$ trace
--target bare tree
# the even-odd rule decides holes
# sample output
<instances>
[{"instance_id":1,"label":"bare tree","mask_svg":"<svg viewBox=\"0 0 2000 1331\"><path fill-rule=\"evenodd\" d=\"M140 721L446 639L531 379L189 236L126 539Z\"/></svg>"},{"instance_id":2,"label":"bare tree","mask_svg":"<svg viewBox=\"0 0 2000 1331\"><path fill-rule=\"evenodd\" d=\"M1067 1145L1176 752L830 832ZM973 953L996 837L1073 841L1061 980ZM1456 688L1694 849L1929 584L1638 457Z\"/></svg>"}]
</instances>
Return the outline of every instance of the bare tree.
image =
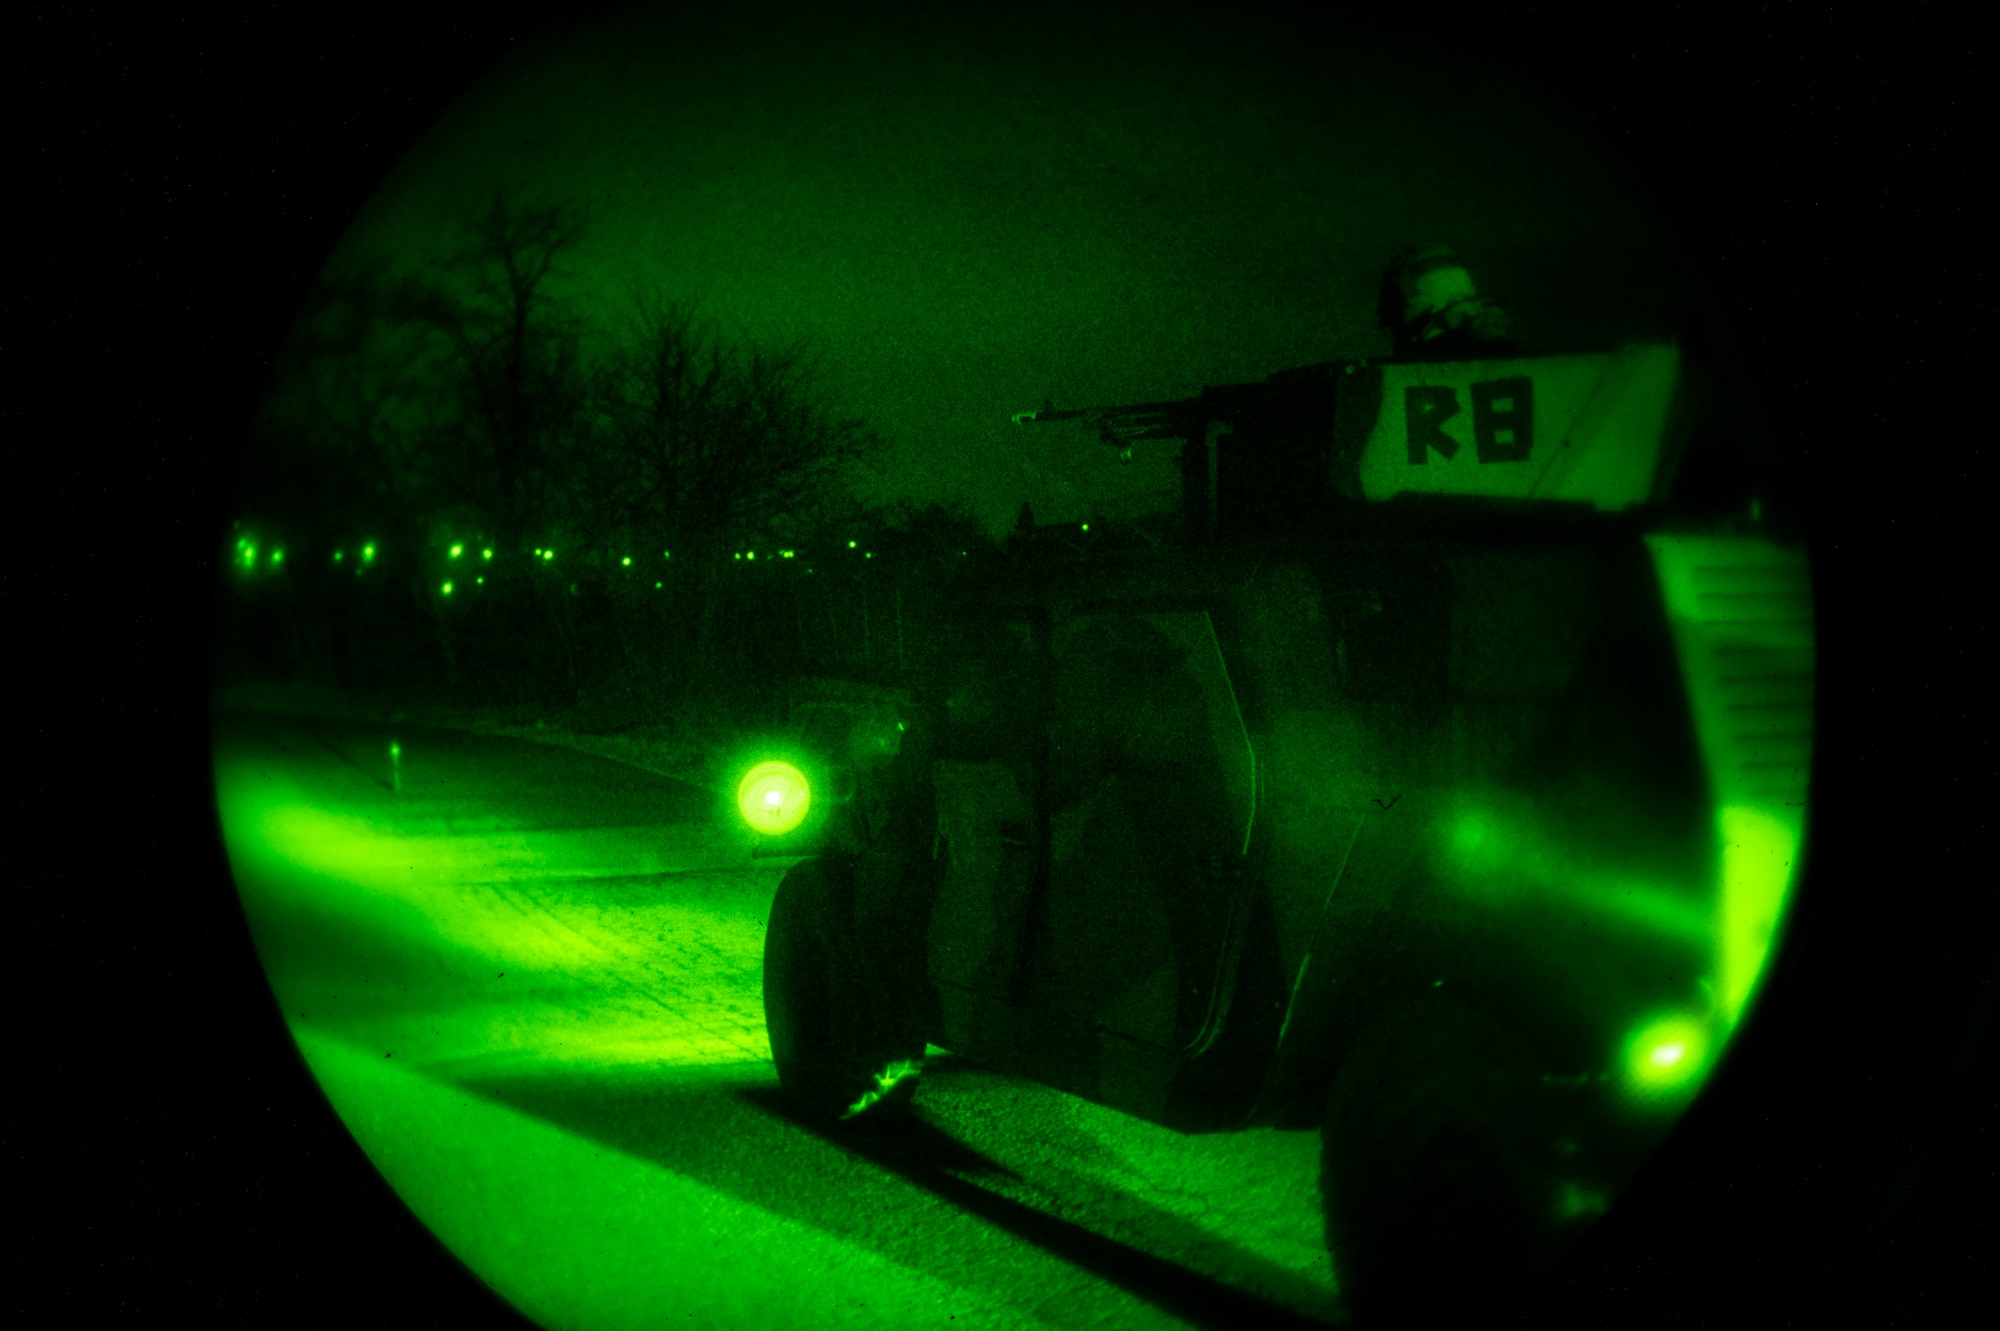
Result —
<instances>
[{"instance_id":1,"label":"bare tree","mask_svg":"<svg viewBox=\"0 0 2000 1331\"><path fill-rule=\"evenodd\" d=\"M681 556L673 606L683 619L687 653L716 667L726 598L722 571L738 548L808 525L837 491L838 472L878 444L865 422L836 416L827 406L807 351L797 346L774 350L733 344L687 309L655 294L640 298L627 341L608 358L601 384L603 429L594 464L609 475L593 488L624 529L649 533Z\"/></svg>"},{"instance_id":2,"label":"bare tree","mask_svg":"<svg viewBox=\"0 0 2000 1331\"><path fill-rule=\"evenodd\" d=\"M393 610L406 636L432 640L430 668L580 689L593 677L641 681L641 689L697 685L761 631L763 605L722 575L735 550L824 524L842 469L878 444L867 424L834 413L805 349L743 346L656 292L637 302L634 318L618 329L585 323L603 302L575 303L565 270L584 233L570 208L495 192L451 253L416 278L367 269L322 283L299 324L269 400L262 443L297 504L320 507L335 541L396 533L408 603ZM442 601L443 583L466 566L436 562L475 537L482 551L478 597ZM373 579L369 615L385 610L386 581ZM539 550L553 544L564 557L552 563Z\"/></svg>"},{"instance_id":3,"label":"bare tree","mask_svg":"<svg viewBox=\"0 0 2000 1331\"><path fill-rule=\"evenodd\" d=\"M578 505L569 464L586 434L590 394L581 356L580 322L555 290L564 263L584 236L580 220L562 203L519 204L504 190L497 189L437 278L408 283L401 289L396 311L404 323L427 330L434 341L422 368L434 377L433 402L443 408L414 449L400 460L410 471L489 516L497 540L512 551L533 527L573 517Z\"/></svg>"},{"instance_id":4,"label":"bare tree","mask_svg":"<svg viewBox=\"0 0 2000 1331\"><path fill-rule=\"evenodd\" d=\"M684 307L652 295L641 299L629 342L612 357L605 380L605 417L610 427L601 455L623 473L624 519L657 530L668 539L693 549L722 548L764 532L780 519L798 519L824 503L838 470L865 454L878 441L862 420L836 417L825 404L811 358L801 346L772 349L734 346Z\"/></svg>"}]
</instances>

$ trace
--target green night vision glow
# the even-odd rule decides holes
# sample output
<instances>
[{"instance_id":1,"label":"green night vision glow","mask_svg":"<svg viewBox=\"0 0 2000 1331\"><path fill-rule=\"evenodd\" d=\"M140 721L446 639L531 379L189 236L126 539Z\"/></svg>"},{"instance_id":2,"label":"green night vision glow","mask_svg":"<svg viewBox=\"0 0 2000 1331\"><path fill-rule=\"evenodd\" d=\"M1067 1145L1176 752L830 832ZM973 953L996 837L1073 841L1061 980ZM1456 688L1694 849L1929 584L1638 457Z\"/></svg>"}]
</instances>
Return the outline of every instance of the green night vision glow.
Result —
<instances>
[{"instance_id":1,"label":"green night vision glow","mask_svg":"<svg viewBox=\"0 0 2000 1331\"><path fill-rule=\"evenodd\" d=\"M1627 1037L1622 1064L1622 1076L1627 1092L1641 1101L1652 1101L1673 1097L1675 1093L1694 1089L1707 1069L1710 1041L1708 1023L1684 1013L1670 1013L1643 1022Z\"/></svg>"},{"instance_id":2,"label":"green night vision glow","mask_svg":"<svg viewBox=\"0 0 2000 1331\"><path fill-rule=\"evenodd\" d=\"M1560 1187L1557 1195L1555 1209L1557 1218L1564 1221L1601 1215L1607 1209L1609 1198L1602 1191L1567 1182Z\"/></svg>"},{"instance_id":3,"label":"green night vision glow","mask_svg":"<svg viewBox=\"0 0 2000 1331\"><path fill-rule=\"evenodd\" d=\"M270 563L274 566L282 564L284 557L284 552L282 548L274 550L270 558Z\"/></svg>"},{"instance_id":4,"label":"green night vision glow","mask_svg":"<svg viewBox=\"0 0 2000 1331\"><path fill-rule=\"evenodd\" d=\"M849 1106L840 1116L843 1120L855 1117L885 1098L903 1081L918 1074L922 1068L920 1062L915 1060L899 1060L889 1064L874 1076L875 1085Z\"/></svg>"},{"instance_id":5,"label":"green night vision glow","mask_svg":"<svg viewBox=\"0 0 2000 1331\"><path fill-rule=\"evenodd\" d=\"M1526 899L1556 900L1606 918L1615 918L1668 939L1706 944L1714 928L1709 915L1692 892L1572 862L1555 839L1486 808L1474 806L1461 811L1445 830L1443 863L1453 883L1468 895L1496 905Z\"/></svg>"},{"instance_id":6,"label":"green night vision glow","mask_svg":"<svg viewBox=\"0 0 2000 1331\"><path fill-rule=\"evenodd\" d=\"M1715 1013L1725 1031L1737 1022L1753 997L1783 923L1803 844L1812 740L1815 657L1810 576L1803 555L1758 539L1655 534L1647 538L1682 661L1697 735L1707 759L1716 806L1717 877L1712 921Z\"/></svg>"},{"instance_id":7,"label":"green night vision glow","mask_svg":"<svg viewBox=\"0 0 2000 1331\"><path fill-rule=\"evenodd\" d=\"M916 503L962 488L984 526L999 533L1027 499L1048 531L1083 511L1113 512L1115 542L1127 507L1167 517L1179 469L1150 455L1115 470L1087 435L1064 435L1022 468L964 430L998 429L1000 396L1069 384L1081 402L1150 397L1347 352L1343 330L1367 330L1372 278L1398 247L1434 240L1484 247L1496 225L1512 253L1550 259L1580 323L1551 320L1551 345L1594 345L1592 329L1638 325L1656 290L1679 301L1648 208L1631 204L1535 98L1426 78L1441 53L1421 41L1406 67L1353 35L1353 55L1315 52L1300 91L1276 86L1293 52L1263 58L1259 34L1097 29L1050 42L987 41L978 29L880 41L848 14L824 25L837 40L785 42L782 53L754 21L741 52L704 48L708 24L606 28L562 37L554 64L518 64L446 116L343 241L339 263L328 263L328 292L450 261L493 180L585 216L594 229L534 309L533 386L563 367L571 313L589 339L623 321L614 293L656 280L664 300L710 303L725 328L771 329L840 348L828 365L830 400L859 399L870 429L897 443L881 500ZM800 1132L741 1092L775 1083L757 990L771 892L783 858L749 861L749 837L714 806L731 793L503 738L423 731L411 792L400 792L400 745L345 721L330 748L294 741L304 723L237 720L217 751L217 801L247 919L294 1034L335 1109L412 1212L480 1280L545 1326L631 1325L665 1312L693 1324L909 1323L939 1311L991 1322L1161 1320L1146 1292L1018 1226L966 1224L962 1200ZM1487 791L1433 827L1421 873L1453 920L1547 925L1548 953L1593 982L1582 1049L1548 1064L1582 1076L1664 1126L1718 1064L1779 938L1805 817L1794 792L1715 784L1658 858L1645 845L1626 854L1611 822L1572 836L1567 808L1543 820L1530 792ZM599 579L616 515L588 510L601 469L619 506L638 497L639 480L599 443L599 420L528 414L525 434L458 430L501 357L465 364L478 378L439 374L451 337L412 326L416 355L399 364L374 346L309 364L295 396L272 395L273 421L328 435L379 422L496 498L485 513L431 500L389 514L414 543L387 573L336 592L357 624L421 615L426 554L445 546L451 563L480 546L424 539L425 522L460 512L512 540L546 515L580 508L578 562ZM1101 1194L1137 1256L1161 1239L1165 1260L1233 1284L1239 1273L1255 1297L1319 1306L1331 1262L1308 1194L1317 1145L1298 1156L1300 1220L1255 1218L1239 1247L1224 1207L1180 1210L1178 1184L1194 1195L1208 1173L1204 1152L1186 1164L1161 1156L1171 1185L1139 1197L1139 1163L1167 1129L1084 1115L1116 1111L1066 1095L1056 1139L1034 1117L991 1133L996 1165L1016 1147L1061 1181L1074 1137L1089 1179L1075 1196L1080 1239ZM1341 895L1365 890L1367 847L1350 872L1331 817L1379 792L1348 776L1374 766L1373 713L1315 694L1322 671L1283 662L1278 716L1336 708L1324 762L1284 766L1241 734L1258 842L1295 836L1306 861L1271 892L1307 912L1332 913L1305 888L1346 876ZM1456 458L1433 446L1423 466L1408 465L1412 435L1399 380L1380 399L1399 434L1381 455L1399 474L1507 491L1558 486L1570 464L1545 426L1536 452L1483 465L1485 440L1466 384L1455 389ZM801 837L842 806L811 783L822 778L811 749L765 744L763 722L735 760L743 824L766 838ZM797 619L801 673L843 674L851 627L859 627L857 673L886 681L887 588L827 589L828 633L781 597L772 623ZM496 675L533 697L549 664L550 688L564 697L575 677L568 647L536 631L545 610L568 624L577 582L521 587L519 610L494 621ZM441 635L350 634L421 691L479 646L468 618L500 607L427 603ZM221 577L244 602L265 599L310 627L328 610L278 570L279 555L246 537ZM1464 712L1468 779L1505 781L1513 769L1487 764L1485 736L1511 751L1516 712L1539 727L1542 711L1479 703ZM1607 1208L1592 1151L1551 1174L1529 1203L1563 1218L1595 1216ZM1284 568L1245 587L1246 634L1287 653L1291 582ZM686 508L702 577L718 576L760 613L772 603L753 594L779 574L736 579L718 570L729 527L700 502ZM683 616L717 603L689 588L690 604L606 605L676 659L707 644L676 641ZM543 494L530 467L503 479L467 461L502 444L589 462ZM870 1062L852 1088L849 1118L909 1089L922 1059ZM1201 677L1217 749L1238 745L1234 664ZM1145 188L1164 169L1217 197L1166 228ZM481 269L454 270L471 285L440 284L464 329L483 339L489 315ZM1588 454L1618 494L1644 492L1651 464L1627 466L1605 451ZM1634 384L1627 396L1664 397L1665 362L1617 360ZM1428 826L1431 791L1370 825L1385 835ZM1136 941L1168 936L1141 885L1112 883L1148 913L1125 926ZM1689 587L1712 591L1695 573L1736 559L1733 546L1687 546ZM1453 968L1394 974L1431 990L1480 993ZM349 316L340 304L300 345L340 347ZM1172 291L1209 292L1192 336L1170 308ZM1766 702L1718 687L1715 710L1725 724ZM1704 630L1714 604L1740 604L1726 588L1675 613ZM1189 103L1187 74L1225 114L1160 117ZM1329 277L1327 299L1297 300L1301 264ZM612 633L602 662L580 655L573 664L632 669ZM895 587L895 666L905 654L904 584ZM1531 631L1504 603L1478 607L1506 629ZM1259 1170L1256 1190L1281 1200L1289 1175ZM997 879L968 878L990 904L1012 908ZM1120 817L1103 843L1125 857L1133 828ZM1457 234L1411 234L1411 218L1443 218ZM990 94L1061 84L1062 96L1018 98ZM739 683L774 686L786 675L745 670ZM954 51L952 77L937 79L935 48ZM578 382L595 394L595 341ZM1040 1190L1027 1171L998 1191ZM358 394L320 411L322 389ZM1641 960L1626 966L1618 950L1636 936ZM1504 396L1482 399L1500 418L1515 414ZM356 547L364 579L378 548ZM1723 666L1736 661L1734 640L1720 640ZM255 558L269 553L272 572L255 578ZM1594 490L1562 490L1555 499L1591 499ZM1734 749L1714 772L1743 768ZM1382 765L1399 771L1406 755L1390 752Z\"/></svg>"},{"instance_id":8,"label":"green night vision glow","mask_svg":"<svg viewBox=\"0 0 2000 1331\"><path fill-rule=\"evenodd\" d=\"M754 765L741 780L737 792L737 806L747 824L762 834L776 836L791 832L803 822L810 808L811 800L810 786L803 774L789 763L773 760Z\"/></svg>"},{"instance_id":9,"label":"green night vision glow","mask_svg":"<svg viewBox=\"0 0 2000 1331\"><path fill-rule=\"evenodd\" d=\"M1740 1016L1761 975L1780 920L1791 878L1798 837L1794 830L1768 812L1754 807L1730 805L1718 811L1718 826L1722 849L1721 883L1717 927L1718 1002L1724 1019L1733 1022Z\"/></svg>"}]
</instances>

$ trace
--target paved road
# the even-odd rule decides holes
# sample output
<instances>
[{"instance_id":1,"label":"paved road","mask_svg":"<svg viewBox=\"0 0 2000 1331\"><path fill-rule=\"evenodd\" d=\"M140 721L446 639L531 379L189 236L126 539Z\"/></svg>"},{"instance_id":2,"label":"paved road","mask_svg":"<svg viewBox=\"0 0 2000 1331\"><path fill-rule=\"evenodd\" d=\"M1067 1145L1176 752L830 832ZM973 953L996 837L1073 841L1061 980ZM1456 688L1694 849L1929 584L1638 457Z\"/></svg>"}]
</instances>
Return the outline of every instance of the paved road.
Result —
<instances>
[{"instance_id":1,"label":"paved road","mask_svg":"<svg viewBox=\"0 0 2000 1331\"><path fill-rule=\"evenodd\" d=\"M481 1277L545 1326L1169 1327L1316 1324L1341 1316L1319 1233L1312 1134L1269 1132L1186 1138L936 1052L918 1092L919 1126L907 1133L815 1133L786 1118L776 1098L759 1001L762 928L785 862L757 862L710 792L608 760L531 743L419 728L242 716L217 723L217 791L233 867L270 979L304 1055L360 1144L418 1215Z\"/></svg>"}]
</instances>

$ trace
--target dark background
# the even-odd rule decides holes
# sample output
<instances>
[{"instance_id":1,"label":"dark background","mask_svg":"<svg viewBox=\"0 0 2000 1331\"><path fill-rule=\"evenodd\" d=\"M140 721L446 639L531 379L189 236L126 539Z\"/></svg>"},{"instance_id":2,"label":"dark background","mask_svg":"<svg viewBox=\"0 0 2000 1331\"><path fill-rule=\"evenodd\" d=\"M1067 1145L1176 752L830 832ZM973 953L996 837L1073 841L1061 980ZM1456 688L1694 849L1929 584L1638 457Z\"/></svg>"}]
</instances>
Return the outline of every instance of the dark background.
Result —
<instances>
[{"instance_id":1,"label":"dark background","mask_svg":"<svg viewBox=\"0 0 2000 1331\"><path fill-rule=\"evenodd\" d=\"M179 6L173 15L45 6L10 21L16 266L1 349L14 525L7 580L15 708L10 1149L23 1225L10 1311L81 1322L188 1316L221 1326L517 1325L376 1180L296 1058L252 954L220 853L205 746L209 597L234 457L274 352L324 255L400 152L479 72L564 6L405 5L387 16L269 6ZM1803 5L1744 7L1723 17L1640 4L1615 24L1550 5L1430 9L1435 31L1543 71L1586 106L1645 174L1724 292L1805 495L1819 592L1822 719L1809 878L1769 995L1701 1104L1533 1315L1536 1322L1676 1326L1768 1321L1935 1325L1992 1275L1992 1094L1974 1067L1989 1044L1995 969L1990 813L1990 509L1980 443L1992 420L1974 322L1991 252L1971 242L1973 36L1965 8L1909 2L1869 14Z\"/></svg>"}]
</instances>

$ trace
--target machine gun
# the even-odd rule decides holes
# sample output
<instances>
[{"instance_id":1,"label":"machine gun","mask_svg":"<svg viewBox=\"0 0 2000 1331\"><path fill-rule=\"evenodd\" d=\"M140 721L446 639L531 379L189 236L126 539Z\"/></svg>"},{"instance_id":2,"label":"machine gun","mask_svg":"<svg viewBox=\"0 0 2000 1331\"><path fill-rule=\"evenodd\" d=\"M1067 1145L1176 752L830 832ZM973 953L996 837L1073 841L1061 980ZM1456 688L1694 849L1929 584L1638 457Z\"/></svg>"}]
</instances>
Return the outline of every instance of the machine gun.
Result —
<instances>
[{"instance_id":1,"label":"machine gun","mask_svg":"<svg viewBox=\"0 0 2000 1331\"><path fill-rule=\"evenodd\" d=\"M1464 522L1486 514L1533 521L1569 514L1636 513L1661 503L1670 489L1686 419L1675 407L1681 374L1680 349L1672 342L1632 342L1614 350L1535 357L1507 356L1445 361L1332 362L1274 374L1262 382L1212 386L1187 399L1072 410L1043 409L1014 414L1016 425L1078 420L1130 462L1134 442L1180 438L1183 512L1190 541L1325 527L1341 503L1348 514L1397 502L1404 514L1430 510Z\"/></svg>"},{"instance_id":2,"label":"machine gun","mask_svg":"<svg viewBox=\"0 0 2000 1331\"><path fill-rule=\"evenodd\" d=\"M1090 430L1126 464L1133 460L1133 445L1146 440L1183 440L1180 458L1183 515L1190 542L1248 529L1296 525L1319 511L1325 498L1339 382L1354 372L1348 363L1337 362L1285 371L1258 382L1207 386L1194 396L1177 400L1059 410L1049 400L1039 409L1015 413L1010 419L1019 426L1075 421Z\"/></svg>"},{"instance_id":3,"label":"machine gun","mask_svg":"<svg viewBox=\"0 0 2000 1331\"><path fill-rule=\"evenodd\" d=\"M1065 410L1054 409L1052 400L1046 400L1040 409L1016 413L1010 418L1016 426L1075 421L1096 432L1100 442L1117 449L1120 462L1129 463L1133 455L1132 443L1144 440L1192 438L1204 433L1205 422L1201 396L1173 401Z\"/></svg>"},{"instance_id":4,"label":"machine gun","mask_svg":"<svg viewBox=\"0 0 2000 1331\"><path fill-rule=\"evenodd\" d=\"M1121 462L1131 462L1134 442L1165 439L1202 440L1213 426L1235 427L1288 406L1296 408L1303 396L1322 396L1330 406L1332 384L1338 376L1355 373L1355 364L1334 362L1280 372L1261 382L1209 386L1193 397L1167 401L1059 410L1047 399L1040 409L1014 413L1010 419L1017 426L1077 421L1096 433L1100 442L1117 449Z\"/></svg>"}]
</instances>

